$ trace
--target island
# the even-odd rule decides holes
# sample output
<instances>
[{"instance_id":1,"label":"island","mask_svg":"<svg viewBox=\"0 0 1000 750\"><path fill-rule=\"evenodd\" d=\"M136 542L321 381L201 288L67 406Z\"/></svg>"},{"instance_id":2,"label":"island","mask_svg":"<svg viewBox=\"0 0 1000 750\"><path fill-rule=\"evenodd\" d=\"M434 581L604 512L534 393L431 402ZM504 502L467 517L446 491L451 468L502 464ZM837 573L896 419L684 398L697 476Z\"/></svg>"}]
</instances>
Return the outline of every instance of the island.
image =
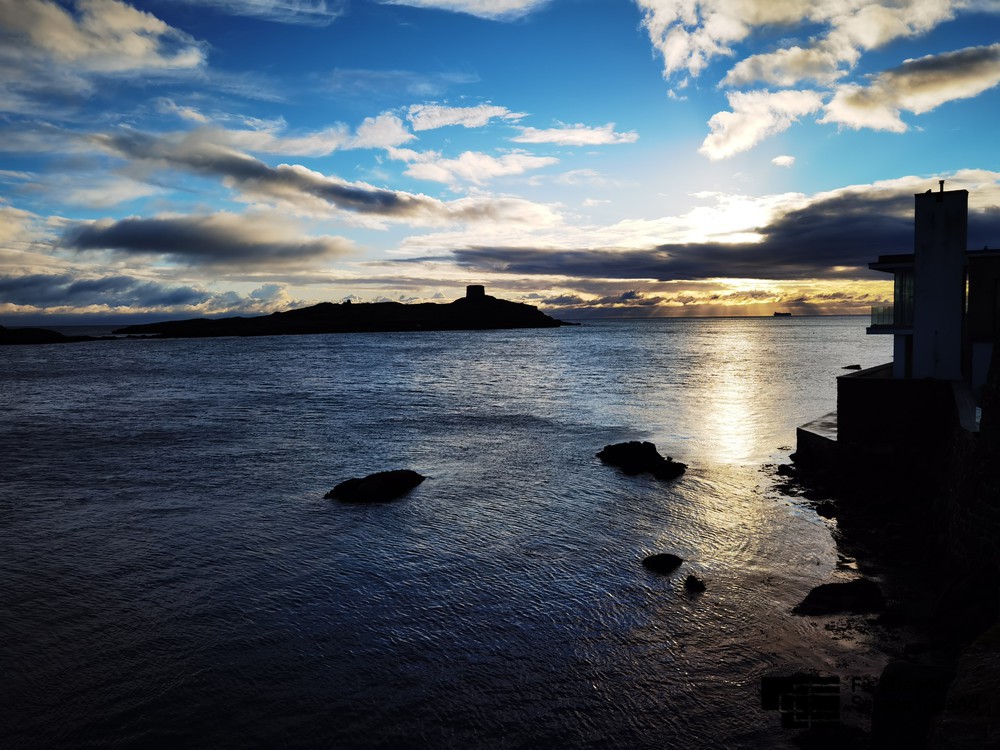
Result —
<instances>
[{"instance_id":1,"label":"island","mask_svg":"<svg viewBox=\"0 0 1000 750\"><path fill-rule=\"evenodd\" d=\"M0 325L0 345L72 343L99 340L95 337L87 336L68 336L52 330L40 328L7 328Z\"/></svg>"},{"instance_id":2,"label":"island","mask_svg":"<svg viewBox=\"0 0 1000 750\"><path fill-rule=\"evenodd\" d=\"M307 307L253 317L202 318L127 326L113 331L118 335L144 335L162 338L190 338L234 336L293 335L328 333L511 329L516 328L550 328L573 324L552 318L531 305L500 299L486 295L483 285L469 285L465 296L448 303L430 303L406 304L395 302L361 303L322 303Z\"/></svg>"}]
</instances>

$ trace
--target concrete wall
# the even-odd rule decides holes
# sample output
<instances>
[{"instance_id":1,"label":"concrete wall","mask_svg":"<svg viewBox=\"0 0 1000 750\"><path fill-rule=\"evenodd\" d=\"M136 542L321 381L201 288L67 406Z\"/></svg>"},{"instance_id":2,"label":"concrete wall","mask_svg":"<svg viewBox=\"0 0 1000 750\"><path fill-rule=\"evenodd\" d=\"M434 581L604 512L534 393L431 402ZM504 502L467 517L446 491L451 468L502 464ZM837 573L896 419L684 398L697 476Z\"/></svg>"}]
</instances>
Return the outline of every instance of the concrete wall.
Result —
<instances>
[{"instance_id":1,"label":"concrete wall","mask_svg":"<svg viewBox=\"0 0 1000 750\"><path fill-rule=\"evenodd\" d=\"M900 380L890 377L891 365L884 366L839 377L837 381L838 395L838 442L846 446L855 445L877 455L910 454L932 454L946 443L958 425L958 414L951 383L945 380L915 379Z\"/></svg>"},{"instance_id":2,"label":"concrete wall","mask_svg":"<svg viewBox=\"0 0 1000 750\"><path fill-rule=\"evenodd\" d=\"M968 190L928 192L915 196L914 248L915 265L913 365L912 376L918 378L958 379L962 377L962 351L965 280L965 256L967 236Z\"/></svg>"}]
</instances>

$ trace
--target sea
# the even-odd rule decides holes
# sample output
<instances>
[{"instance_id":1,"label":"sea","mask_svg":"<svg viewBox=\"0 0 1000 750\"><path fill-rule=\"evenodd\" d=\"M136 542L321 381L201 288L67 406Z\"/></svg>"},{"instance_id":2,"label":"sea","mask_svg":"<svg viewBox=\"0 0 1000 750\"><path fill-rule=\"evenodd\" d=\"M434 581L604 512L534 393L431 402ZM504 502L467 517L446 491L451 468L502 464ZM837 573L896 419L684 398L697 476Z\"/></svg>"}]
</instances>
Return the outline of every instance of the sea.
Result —
<instances>
[{"instance_id":1,"label":"sea","mask_svg":"<svg viewBox=\"0 0 1000 750\"><path fill-rule=\"evenodd\" d=\"M878 673L885 659L872 639L841 619L796 617L790 611L816 585L857 575L835 544L836 527L801 499L781 494L775 469L794 449L795 427L836 409L836 378L849 365L873 366L891 360L891 338L865 335L865 317L609 320L558 329L321 335L181 340L118 340L0 348L0 748L716 748L793 747L797 732L761 704L762 684L773 677L804 671L840 676L844 722L865 723L848 686ZM347 478L404 467L428 479L400 501L354 506L324 499L325 492ZM675 482L624 474L594 457L604 445L643 439L690 468ZM685 559L673 575L659 576L642 567L643 557L663 551ZM702 594L687 594L683 580L692 573L707 584Z\"/></svg>"}]
</instances>

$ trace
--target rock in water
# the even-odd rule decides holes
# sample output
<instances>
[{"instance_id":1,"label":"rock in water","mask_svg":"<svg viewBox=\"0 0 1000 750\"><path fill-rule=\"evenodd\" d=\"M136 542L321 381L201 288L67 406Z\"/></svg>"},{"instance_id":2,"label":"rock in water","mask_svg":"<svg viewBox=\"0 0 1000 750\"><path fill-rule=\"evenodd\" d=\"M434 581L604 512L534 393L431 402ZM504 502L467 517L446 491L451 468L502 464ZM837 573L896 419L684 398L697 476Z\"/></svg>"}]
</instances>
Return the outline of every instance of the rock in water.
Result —
<instances>
[{"instance_id":1,"label":"rock in water","mask_svg":"<svg viewBox=\"0 0 1000 750\"><path fill-rule=\"evenodd\" d=\"M704 582L693 574L687 576L684 585L686 590L690 593L700 593L706 591L706 586Z\"/></svg>"},{"instance_id":2,"label":"rock in water","mask_svg":"<svg viewBox=\"0 0 1000 750\"><path fill-rule=\"evenodd\" d=\"M858 579L848 582L823 584L814 588L799 605L792 610L795 615L824 615L848 612L856 614L877 612L885 608L885 601L880 588L875 582L867 579Z\"/></svg>"},{"instance_id":3,"label":"rock in water","mask_svg":"<svg viewBox=\"0 0 1000 750\"><path fill-rule=\"evenodd\" d=\"M337 499L345 502L362 503L373 503L388 502L404 495L424 481L425 477L412 470L391 470L372 474L362 478L352 478L340 483L325 495L325 499Z\"/></svg>"},{"instance_id":4,"label":"rock in water","mask_svg":"<svg viewBox=\"0 0 1000 750\"><path fill-rule=\"evenodd\" d=\"M649 556L642 561L642 565L649 570L659 574L668 574L672 572L683 562L682 558L669 553L662 553Z\"/></svg>"},{"instance_id":5,"label":"rock in water","mask_svg":"<svg viewBox=\"0 0 1000 750\"><path fill-rule=\"evenodd\" d=\"M651 473L656 479L667 480L674 479L682 475L687 467L686 464L674 461L670 456L665 458L658 453L655 444L648 442L633 441L605 446L596 456L603 462L618 467L627 474L634 475L645 472Z\"/></svg>"}]
</instances>

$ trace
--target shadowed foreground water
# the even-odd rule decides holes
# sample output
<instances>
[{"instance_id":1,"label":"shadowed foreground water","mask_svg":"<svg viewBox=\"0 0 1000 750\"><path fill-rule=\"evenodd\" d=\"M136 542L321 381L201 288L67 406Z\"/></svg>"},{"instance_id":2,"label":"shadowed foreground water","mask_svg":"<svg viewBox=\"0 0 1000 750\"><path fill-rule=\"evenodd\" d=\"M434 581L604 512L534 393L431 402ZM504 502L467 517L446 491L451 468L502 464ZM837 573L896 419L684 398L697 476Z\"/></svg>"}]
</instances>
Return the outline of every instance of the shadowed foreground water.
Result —
<instances>
[{"instance_id":1,"label":"shadowed foreground water","mask_svg":"<svg viewBox=\"0 0 1000 750\"><path fill-rule=\"evenodd\" d=\"M553 330L108 342L4 349L0 382L2 481L0 485L0 746L308 747L401 746L749 747L789 743L776 714L759 709L759 678L790 667L876 673L880 657L862 640L832 639L821 621L789 614L813 585L836 578L836 553L826 521L778 496L760 465L789 453L796 425L835 408L835 377L846 364L874 365L890 358L885 337L865 337L863 318L632 321ZM430 477L401 502L373 507L334 504L321 496L341 479L390 468L412 468ZM623 475L593 458L603 444L646 438L691 468L673 484ZM644 554L672 551L688 561L671 577L656 577L640 567ZM693 571L709 585L702 596L685 594L682 579Z\"/></svg>"}]
</instances>

